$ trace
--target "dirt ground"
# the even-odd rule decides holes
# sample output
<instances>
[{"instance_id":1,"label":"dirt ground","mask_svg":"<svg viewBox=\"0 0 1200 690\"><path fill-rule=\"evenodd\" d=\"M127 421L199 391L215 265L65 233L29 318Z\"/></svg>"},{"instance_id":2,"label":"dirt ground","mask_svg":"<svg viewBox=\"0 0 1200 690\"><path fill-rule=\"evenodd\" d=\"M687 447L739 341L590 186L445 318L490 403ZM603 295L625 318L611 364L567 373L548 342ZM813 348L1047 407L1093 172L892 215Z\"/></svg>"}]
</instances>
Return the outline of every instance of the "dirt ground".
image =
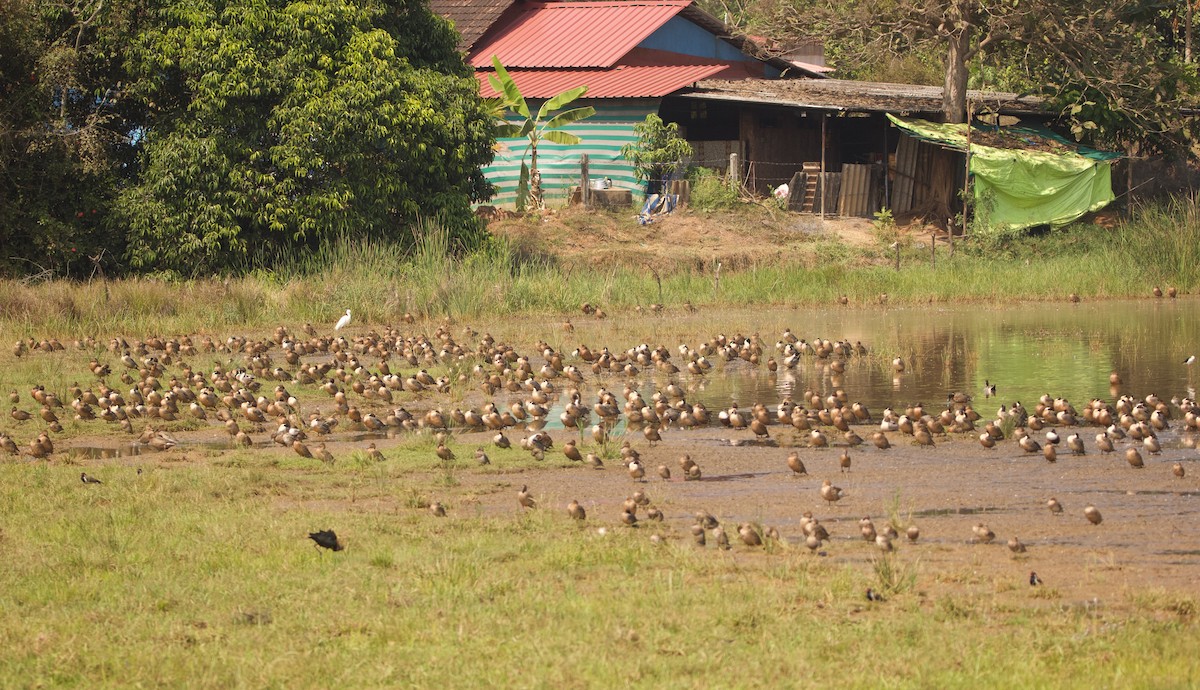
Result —
<instances>
[{"instance_id":1,"label":"dirt ground","mask_svg":"<svg viewBox=\"0 0 1200 690\"><path fill-rule=\"evenodd\" d=\"M1041 578L1049 604L1125 606L1141 592L1191 592L1200 576L1200 536L1195 527L1200 511L1200 464L1195 450L1171 450L1147 459L1145 469L1131 469L1121 453L1072 456L1062 452L1057 463L1047 463L1040 454L1025 454L1010 440L991 450L962 434L939 439L935 448L920 447L898 433L888 433L894 446L884 451L871 446L808 448L807 435L775 424L768 442L755 441L752 433L715 426L689 431L663 431L664 441L651 448L639 435L631 438L647 470L644 480L634 480L619 459L610 457L601 471L581 464L563 468L562 444L579 433L554 430L555 448L547 453L546 467L505 467L502 461L486 473L471 471L469 458L456 474L457 486L437 488L440 469L409 475L404 484L430 491L461 515L511 515L519 512L516 491L527 484L541 509L562 512L573 498L586 508L593 529L629 529L621 524L622 502L640 489L665 516L663 523L649 522L641 511L641 532L688 544L696 511L705 510L718 518L734 538L733 557L755 551L737 542L736 527L746 521L777 528L786 547L805 551L800 516L809 511L831 535L814 556L870 573L879 548L861 537L859 519L869 516L879 531L891 521L901 533L894 543L897 561L918 572L917 591L929 594L969 591L978 594L1028 593L1031 570ZM116 463L135 465L154 463L166 470L181 463L210 462L226 436L212 429L175 435L186 442L172 451L114 458L74 458L82 466ZM490 432L455 433L454 444L460 459L477 446L496 455ZM362 433L338 433L326 443L334 456L344 458L366 445ZM373 497L341 510L405 510L393 497ZM702 479L685 482L679 463L685 454L701 465ZM831 505L821 498L820 487L825 478L844 490L845 497ZM808 472L798 476L786 466L787 454L797 451ZM971 528L982 522L996 534L991 543L980 543ZM1088 503L1102 511L1103 523L1094 526L1083 515ZM61 445L113 445L113 440L83 437ZM403 442L403 435L372 439L384 451ZM1172 475L1172 463L1182 461L1188 472L1183 480ZM290 449L265 447L261 452L291 459ZM1013 554L1006 543L1016 536L1028 551ZM303 506L288 502L283 509L337 509L331 505ZM1052 515L1045 502L1056 497L1065 511ZM912 543L903 534L913 524L920 529L920 537ZM530 432L517 428L506 432L514 443ZM851 469L843 471L838 460L844 451L851 457ZM659 478L659 465L669 468L671 479ZM600 450L588 440L583 452ZM859 434L869 437L870 427L858 427ZM718 554L711 536L707 548Z\"/></svg>"},{"instance_id":2,"label":"dirt ground","mask_svg":"<svg viewBox=\"0 0 1200 690\"><path fill-rule=\"evenodd\" d=\"M685 211L659 217L647 225L639 225L633 213L590 211L577 207L548 211L539 216L492 219L488 227L493 234L507 238L525 253L535 256L549 257L566 266L597 267L650 265L668 270L713 270L719 261L725 270L814 256L813 246L820 241L840 241L856 247L867 247L876 244L871 220L859 218L822 218L810 215L788 214L776 209L754 206L734 212L701 213Z\"/></svg>"},{"instance_id":3,"label":"dirt ground","mask_svg":"<svg viewBox=\"0 0 1200 690\"><path fill-rule=\"evenodd\" d=\"M1064 456L1054 464L1020 451L1012 441L989 451L968 438L945 439L934 448L920 447L893 433L894 447L884 451L873 447L812 449L789 427L772 427L776 445L757 444L751 433L718 428L669 432L654 449L638 443L648 473L644 482L634 481L619 461L610 461L602 472L587 468L522 472L506 481L475 474L466 483L479 491L479 502L485 511L507 512L516 508L516 491L526 483L545 506L560 511L572 498L580 501L599 524L619 525L622 501L640 489L666 514L664 523L646 529L688 541L694 512L706 509L728 526L751 521L778 528L786 542L802 550L801 515L809 510L832 535L821 551L824 557L869 569L879 549L861 538L859 519L869 515L879 530L893 518L903 535L893 542L900 557L924 570L923 586L982 584L1002 590L1025 589L1032 570L1066 601L1124 601L1133 592L1157 589L1188 591L1200 577L1200 537L1194 527L1200 510L1200 488L1193 476L1200 472L1195 451L1150 459L1143 470L1132 470L1119 455ZM702 480L682 481L678 461L686 453L703 468ZM845 490L846 497L831 505L820 497L824 478ZM996 534L992 543L978 543L971 528L982 521ZM793 475L785 459L796 448L809 475ZM1189 476L1182 480L1172 476L1171 464L1185 454ZM1093 526L1083 515L1088 503L1100 509L1104 522ZM911 524L920 528L919 540L910 544L902 533ZM1045 502L1053 495L1064 507L1063 514L1051 514ZM838 459L844 449L851 455L852 469L842 473ZM1006 544L1017 536L1028 551L1014 554ZM658 478L659 464L671 469L671 480ZM486 438L462 439L485 444Z\"/></svg>"},{"instance_id":4,"label":"dirt ground","mask_svg":"<svg viewBox=\"0 0 1200 690\"><path fill-rule=\"evenodd\" d=\"M879 250L875 258L862 260L889 262L891 237L881 240L872 219L788 213L764 204L746 204L735 211L699 212L686 209L656 218L651 224L639 225L635 213L590 210L573 206L523 217L505 213L488 221L488 230L496 236L507 238L521 251L530 256L550 260L567 267L596 268L648 266L669 272L676 270L713 270L719 261L725 270L787 261L817 264L821 243L836 242L858 250ZM926 223L919 218L906 218L890 232L909 237L915 242L925 242L933 233L939 241L947 241L946 227ZM1121 212L1115 209L1103 209L1078 221L1111 228L1121 220Z\"/></svg>"}]
</instances>

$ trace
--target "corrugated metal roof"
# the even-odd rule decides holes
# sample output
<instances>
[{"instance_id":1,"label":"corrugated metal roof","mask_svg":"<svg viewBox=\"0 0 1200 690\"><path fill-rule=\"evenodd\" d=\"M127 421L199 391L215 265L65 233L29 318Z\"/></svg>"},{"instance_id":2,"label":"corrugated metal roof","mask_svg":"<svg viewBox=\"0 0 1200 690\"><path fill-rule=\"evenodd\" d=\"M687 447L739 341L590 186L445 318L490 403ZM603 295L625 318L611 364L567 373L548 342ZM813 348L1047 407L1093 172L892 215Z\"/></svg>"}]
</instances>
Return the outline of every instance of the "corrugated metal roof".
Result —
<instances>
[{"instance_id":1,"label":"corrugated metal roof","mask_svg":"<svg viewBox=\"0 0 1200 690\"><path fill-rule=\"evenodd\" d=\"M928 114L940 113L942 109L942 87L829 79L801 79L779 80L749 79L737 81L727 81L712 79L698 84L696 89L678 95L693 98L736 101L825 110L871 112L906 112ZM1048 114L1044 101L1037 97L1001 92L972 91L968 91L968 97L977 109L986 107L1001 113L1021 115Z\"/></svg>"},{"instance_id":2,"label":"corrugated metal roof","mask_svg":"<svg viewBox=\"0 0 1200 690\"><path fill-rule=\"evenodd\" d=\"M727 69L726 64L703 64L699 65L619 65L609 68L560 69L512 69L508 71L526 98L550 98L566 90L583 85L589 86L585 98L661 97ZM481 96L494 98L499 95L488 82L488 76L493 72L480 70L475 73L481 84Z\"/></svg>"},{"instance_id":3,"label":"corrugated metal roof","mask_svg":"<svg viewBox=\"0 0 1200 690\"><path fill-rule=\"evenodd\" d=\"M467 51L485 33L516 0L430 0L430 9L435 13L451 21L460 35L459 50Z\"/></svg>"},{"instance_id":4,"label":"corrugated metal roof","mask_svg":"<svg viewBox=\"0 0 1200 690\"><path fill-rule=\"evenodd\" d=\"M476 67L490 67L492 55L497 55L506 68L590 68L612 66L638 44L690 4L692 0L653 0L645 2L537 2L524 3L511 13L512 19L491 31L473 48L470 63Z\"/></svg>"},{"instance_id":5,"label":"corrugated metal roof","mask_svg":"<svg viewBox=\"0 0 1200 690\"><path fill-rule=\"evenodd\" d=\"M747 36L735 32L733 28L693 4L689 4L682 12L681 16L706 29L714 35L729 42L747 55L756 56L768 64L780 69L783 73L793 75L798 72L814 78L822 78L824 74L817 72L810 72L780 57L767 55L761 46Z\"/></svg>"}]
</instances>

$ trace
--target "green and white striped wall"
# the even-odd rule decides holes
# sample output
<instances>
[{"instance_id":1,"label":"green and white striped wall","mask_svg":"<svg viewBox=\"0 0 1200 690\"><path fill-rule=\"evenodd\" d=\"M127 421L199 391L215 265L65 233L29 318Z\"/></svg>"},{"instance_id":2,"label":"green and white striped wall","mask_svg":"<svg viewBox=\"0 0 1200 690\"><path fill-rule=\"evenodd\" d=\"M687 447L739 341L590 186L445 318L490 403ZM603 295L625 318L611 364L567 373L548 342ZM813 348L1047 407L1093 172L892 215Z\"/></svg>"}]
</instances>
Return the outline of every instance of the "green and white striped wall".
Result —
<instances>
[{"instance_id":1,"label":"green and white striped wall","mask_svg":"<svg viewBox=\"0 0 1200 690\"><path fill-rule=\"evenodd\" d=\"M637 202L646 186L636 178L632 164L620 155L621 147L638 139L632 126L644 121L648 114L658 112L660 99L583 100L570 104L569 108L590 105L596 109L596 115L568 126L565 130L580 137L581 144L566 146L543 141L539 145L538 165L541 172L544 197L549 205L559 205L564 203L570 187L579 184L581 155L586 153L589 157L589 174L593 180L606 177L612 178L613 188L631 189ZM522 159L527 159L528 139L507 138L499 140L503 147L496 155L493 163L483 168L484 175L497 187L497 193L488 204L512 207L515 203ZM530 109L534 110L541 105L530 102Z\"/></svg>"}]
</instances>

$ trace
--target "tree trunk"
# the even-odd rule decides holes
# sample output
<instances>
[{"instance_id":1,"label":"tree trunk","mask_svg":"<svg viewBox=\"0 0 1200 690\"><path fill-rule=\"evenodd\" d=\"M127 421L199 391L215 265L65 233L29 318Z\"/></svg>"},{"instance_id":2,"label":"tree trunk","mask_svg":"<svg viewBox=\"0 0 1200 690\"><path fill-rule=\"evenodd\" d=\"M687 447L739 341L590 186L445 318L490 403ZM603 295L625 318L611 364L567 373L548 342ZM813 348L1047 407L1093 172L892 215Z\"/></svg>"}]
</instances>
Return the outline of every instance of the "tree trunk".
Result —
<instances>
[{"instance_id":1,"label":"tree trunk","mask_svg":"<svg viewBox=\"0 0 1200 690\"><path fill-rule=\"evenodd\" d=\"M1192 63L1192 57L1193 20L1193 8L1192 4L1193 0L1187 0L1185 6L1186 6L1185 21L1185 40L1184 59L1185 63Z\"/></svg>"},{"instance_id":2,"label":"tree trunk","mask_svg":"<svg viewBox=\"0 0 1200 690\"><path fill-rule=\"evenodd\" d=\"M966 26L952 32L947 36L948 46L946 62L946 72L943 99L943 111L946 123L960 123L965 122L967 85L968 77L967 59L969 48L970 31Z\"/></svg>"},{"instance_id":3,"label":"tree trunk","mask_svg":"<svg viewBox=\"0 0 1200 690\"><path fill-rule=\"evenodd\" d=\"M541 185L541 177L538 169L537 154L537 147L538 141L531 137L531 157L530 180L530 197L534 208L539 210L544 209L544 204Z\"/></svg>"}]
</instances>

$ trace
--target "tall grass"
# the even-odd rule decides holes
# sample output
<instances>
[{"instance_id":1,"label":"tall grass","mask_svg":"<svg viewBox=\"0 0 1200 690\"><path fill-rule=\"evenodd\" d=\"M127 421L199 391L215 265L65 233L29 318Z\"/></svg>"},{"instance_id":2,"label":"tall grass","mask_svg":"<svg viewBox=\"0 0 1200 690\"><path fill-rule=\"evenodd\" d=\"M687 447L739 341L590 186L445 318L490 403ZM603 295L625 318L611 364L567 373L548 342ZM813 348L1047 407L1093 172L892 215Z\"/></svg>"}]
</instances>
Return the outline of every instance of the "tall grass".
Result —
<instances>
[{"instance_id":1,"label":"tall grass","mask_svg":"<svg viewBox=\"0 0 1200 690\"><path fill-rule=\"evenodd\" d=\"M1131 221L1112 233L1114 250L1124 254L1140 255L1146 257L1144 279L1193 286L1200 284L1200 204L1195 198L1174 197L1168 200L1136 206Z\"/></svg>"},{"instance_id":2,"label":"tall grass","mask_svg":"<svg viewBox=\"0 0 1200 690\"><path fill-rule=\"evenodd\" d=\"M660 300L669 307L684 304L732 306L768 305L828 305L843 295L857 305L925 302L1065 299L1072 291L1088 299L1147 295L1151 284L1173 285L1186 292L1200 288L1200 209L1194 199L1180 199L1136 208L1131 221L1115 229L1081 225L1044 235L1011 239L999 248L980 238L962 242L953 257L943 246L932 266L928 247L913 246L902 257L900 271L894 269L890 254L879 249L824 251L811 255L780 258L722 273L719 287L711 268L692 265L674 270L656 266L657 273L637 263L608 269L563 264L501 238L489 238L474 252L456 251L447 232L432 222L415 227L411 249L370 237L333 241L312 252L291 252L273 269L258 269L238 278L176 281L143 278L82 282L55 281L31 286L12 280L0 282L0 333L8 337L127 332L210 332L308 321L322 325L350 307L359 323L394 323L406 314L430 319L572 312L583 302L599 303L612 314Z\"/></svg>"}]
</instances>

